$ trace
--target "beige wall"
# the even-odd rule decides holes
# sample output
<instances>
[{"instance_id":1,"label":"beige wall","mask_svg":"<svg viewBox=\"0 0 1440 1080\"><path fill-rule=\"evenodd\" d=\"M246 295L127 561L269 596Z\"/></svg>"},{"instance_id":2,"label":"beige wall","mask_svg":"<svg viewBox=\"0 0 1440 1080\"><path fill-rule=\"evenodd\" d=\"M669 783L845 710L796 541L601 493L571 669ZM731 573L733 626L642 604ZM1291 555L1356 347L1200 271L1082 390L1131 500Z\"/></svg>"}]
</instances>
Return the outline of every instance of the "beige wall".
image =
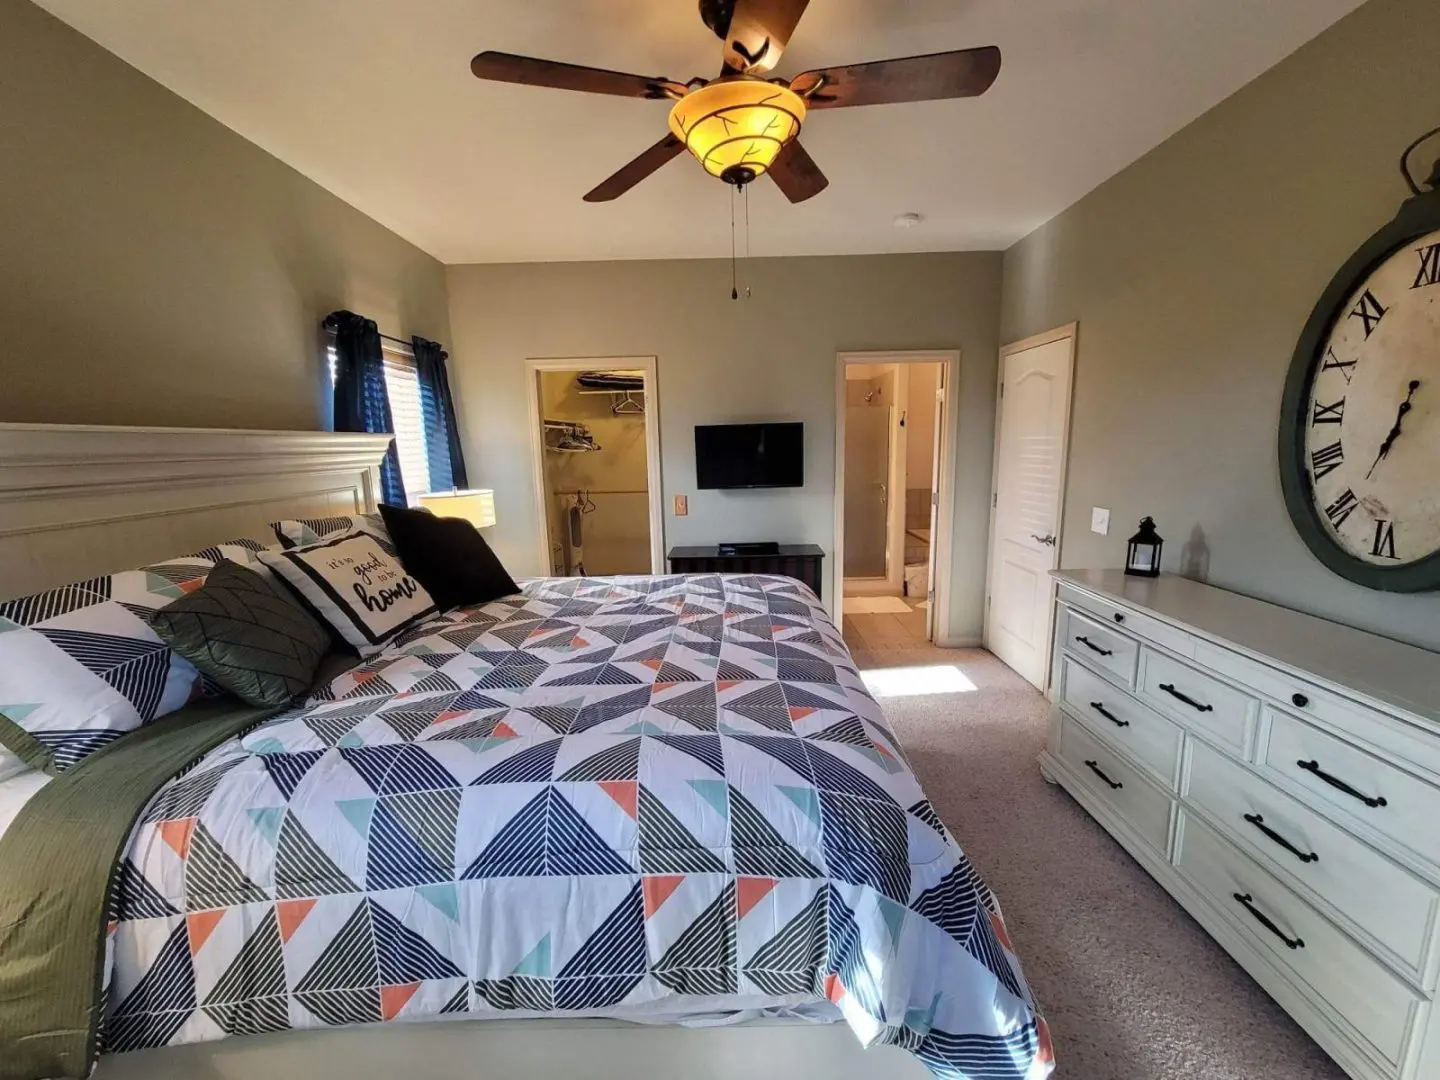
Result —
<instances>
[{"instance_id":1,"label":"beige wall","mask_svg":"<svg viewBox=\"0 0 1440 1080\"><path fill-rule=\"evenodd\" d=\"M346 306L377 319L385 332L449 340L444 271L439 263L25 0L0 0L0 323L6 339L0 354L0 420L12 421L307 429L324 425L329 406L318 346L318 319Z\"/></svg>"},{"instance_id":2,"label":"beige wall","mask_svg":"<svg viewBox=\"0 0 1440 1080\"><path fill-rule=\"evenodd\" d=\"M956 409L957 503L952 608L954 635L978 637L981 626L993 428L1000 256L997 252L924 255L754 259L747 264L752 299L730 301L728 263L722 260L461 266L448 268L457 392L472 481L497 490L499 524L490 534L498 552L516 574L538 572L537 522L525 414L524 359L530 357L657 355L666 546L760 539L816 543L833 552L834 423L837 351L961 348L962 369ZM806 424L804 489L748 492L700 492L695 489L693 430L695 424L796 419ZM670 496L690 495L689 517L670 514Z\"/></svg>"},{"instance_id":3,"label":"beige wall","mask_svg":"<svg viewBox=\"0 0 1440 1080\"><path fill-rule=\"evenodd\" d=\"M1166 569L1181 566L1183 544L1212 583L1417 643L1440 647L1440 596L1375 594L1332 574L1308 553L1286 515L1278 479L1277 430L1282 385L1298 335L1320 293L1344 260L1395 213L1405 193L1394 164L1405 144L1438 122L1440 7L1434 0L1374 0L1005 253L1002 338L1011 341L1075 319L1080 323L1062 564L1071 568L1119 565L1125 540L1142 514L1154 514L1167 541ZM1089 533L1090 508L1098 504L1114 511L1110 537Z\"/></svg>"},{"instance_id":4,"label":"beige wall","mask_svg":"<svg viewBox=\"0 0 1440 1080\"><path fill-rule=\"evenodd\" d=\"M587 575L650 574L648 474L645 415L632 413L614 414L611 396L579 393L574 371L539 372L541 407L545 418L585 424L600 451L577 453L546 453L545 461L547 489L551 496L550 514L552 550L567 537L566 517L573 492L585 491L592 510L582 515L583 562ZM551 559L557 573L565 573L564 551Z\"/></svg>"}]
</instances>

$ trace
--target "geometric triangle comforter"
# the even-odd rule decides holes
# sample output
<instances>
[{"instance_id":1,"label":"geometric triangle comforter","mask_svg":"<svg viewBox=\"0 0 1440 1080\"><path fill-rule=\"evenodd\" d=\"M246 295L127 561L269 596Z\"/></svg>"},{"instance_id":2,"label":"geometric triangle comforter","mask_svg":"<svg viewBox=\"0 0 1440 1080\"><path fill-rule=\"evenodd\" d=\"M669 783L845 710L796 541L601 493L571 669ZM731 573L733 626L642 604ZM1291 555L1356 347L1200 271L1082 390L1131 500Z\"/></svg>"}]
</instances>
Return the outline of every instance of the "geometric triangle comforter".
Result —
<instances>
[{"instance_id":1,"label":"geometric triangle comforter","mask_svg":"<svg viewBox=\"0 0 1440 1080\"><path fill-rule=\"evenodd\" d=\"M103 1048L116 1052L269 1031L462 1015L677 1016L833 1003L863 1043L903 1046L939 1077L1042 1079L1053 1068L1049 1039L992 896L928 803L833 625L810 589L788 578L709 576L532 580L516 597L435 617L283 714L217 748L153 797L130 836L113 901Z\"/></svg>"}]
</instances>

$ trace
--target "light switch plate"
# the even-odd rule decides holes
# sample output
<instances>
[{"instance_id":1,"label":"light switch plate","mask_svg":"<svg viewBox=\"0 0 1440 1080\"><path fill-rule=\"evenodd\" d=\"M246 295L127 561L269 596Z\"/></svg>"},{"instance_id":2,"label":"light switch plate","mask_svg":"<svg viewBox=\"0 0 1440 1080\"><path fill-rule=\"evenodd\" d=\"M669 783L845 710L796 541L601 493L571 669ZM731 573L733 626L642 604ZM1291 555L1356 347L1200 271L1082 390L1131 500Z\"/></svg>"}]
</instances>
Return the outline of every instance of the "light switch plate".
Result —
<instances>
[{"instance_id":1,"label":"light switch plate","mask_svg":"<svg viewBox=\"0 0 1440 1080\"><path fill-rule=\"evenodd\" d=\"M681 494L676 494L673 499L674 513L675 516L688 516L688 496Z\"/></svg>"},{"instance_id":2,"label":"light switch plate","mask_svg":"<svg viewBox=\"0 0 1440 1080\"><path fill-rule=\"evenodd\" d=\"M1092 517L1091 528L1092 532L1102 535L1108 535L1110 520L1110 509L1095 507L1092 510Z\"/></svg>"}]
</instances>

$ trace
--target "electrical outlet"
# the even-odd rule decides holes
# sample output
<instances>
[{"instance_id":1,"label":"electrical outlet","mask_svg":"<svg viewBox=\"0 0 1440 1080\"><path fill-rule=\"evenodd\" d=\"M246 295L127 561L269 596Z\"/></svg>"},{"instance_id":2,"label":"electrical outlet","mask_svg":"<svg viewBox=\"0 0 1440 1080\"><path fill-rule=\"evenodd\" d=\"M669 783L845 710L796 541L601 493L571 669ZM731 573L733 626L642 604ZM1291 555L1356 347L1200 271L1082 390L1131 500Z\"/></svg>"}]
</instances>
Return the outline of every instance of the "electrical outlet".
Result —
<instances>
[{"instance_id":1,"label":"electrical outlet","mask_svg":"<svg viewBox=\"0 0 1440 1080\"><path fill-rule=\"evenodd\" d=\"M674 516L688 516L688 496L681 494L676 494L673 500Z\"/></svg>"},{"instance_id":2,"label":"electrical outlet","mask_svg":"<svg viewBox=\"0 0 1440 1080\"><path fill-rule=\"evenodd\" d=\"M1110 509L1095 507L1092 510L1092 517L1091 528L1092 532L1102 535L1108 535L1110 523Z\"/></svg>"}]
</instances>

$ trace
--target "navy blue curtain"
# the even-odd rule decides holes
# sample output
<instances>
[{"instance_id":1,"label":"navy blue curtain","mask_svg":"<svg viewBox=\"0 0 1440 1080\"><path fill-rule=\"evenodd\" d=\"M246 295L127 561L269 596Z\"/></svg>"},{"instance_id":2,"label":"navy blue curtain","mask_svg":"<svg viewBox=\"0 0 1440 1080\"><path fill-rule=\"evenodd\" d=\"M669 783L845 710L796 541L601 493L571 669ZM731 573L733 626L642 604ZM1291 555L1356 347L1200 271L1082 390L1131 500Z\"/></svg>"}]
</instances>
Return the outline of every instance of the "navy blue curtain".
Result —
<instances>
[{"instance_id":1,"label":"navy blue curtain","mask_svg":"<svg viewBox=\"0 0 1440 1080\"><path fill-rule=\"evenodd\" d=\"M468 488L468 478L458 434L453 401L449 386L446 368L447 354L438 343L417 336L412 338L423 418L431 489L435 492Z\"/></svg>"},{"instance_id":2,"label":"navy blue curtain","mask_svg":"<svg viewBox=\"0 0 1440 1080\"><path fill-rule=\"evenodd\" d=\"M323 324L334 332L337 357L334 391L334 427L336 431L391 433L394 428L384 373L381 339L376 323L352 312L343 310L332 313ZM381 466L381 501L398 506L407 506L395 441L392 440Z\"/></svg>"}]
</instances>

